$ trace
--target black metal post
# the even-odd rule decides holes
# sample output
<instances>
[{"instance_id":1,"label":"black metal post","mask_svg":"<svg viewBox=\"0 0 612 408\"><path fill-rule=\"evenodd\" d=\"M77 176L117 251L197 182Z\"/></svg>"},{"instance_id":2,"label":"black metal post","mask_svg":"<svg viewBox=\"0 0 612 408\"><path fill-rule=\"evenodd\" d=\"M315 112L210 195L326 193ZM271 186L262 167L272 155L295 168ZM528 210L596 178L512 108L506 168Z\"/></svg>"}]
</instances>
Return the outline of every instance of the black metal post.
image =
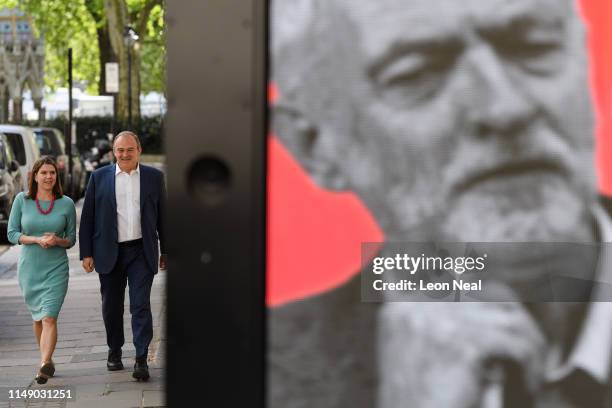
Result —
<instances>
[{"instance_id":1,"label":"black metal post","mask_svg":"<svg viewBox=\"0 0 612 408\"><path fill-rule=\"evenodd\" d=\"M132 81L131 72L132 68L131 53L132 49L131 43L128 43L127 49L128 57L128 126L129 130L132 130Z\"/></svg>"},{"instance_id":2,"label":"black metal post","mask_svg":"<svg viewBox=\"0 0 612 408\"><path fill-rule=\"evenodd\" d=\"M267 0L209 0L205 1L167 1L168 29L168 118L165 123L166 145L168 191L167 224L169 271L167 275L167 366L166 375L167 405L171 407L193 406L262 408L266 406L266 311L265 307L266 223L266 117L267 49L266 32ZM198 371L197 382L207 388L205 393L194 392L193 367L207 367ZM206 141L202 142L202 119L206 121ZM194 320L207 322L201 325L184 325L185 321ZM199 308L193 308L193 299L198 299Z\"/></svg>"},{"instance_id":3,"label":"black metal post","mask_svg":"<svg viewBox=\"0 0 612 408\"><path fill-rule=\"evenodd\" d=\"M68 176L67 174L68 182L67 186L72 182L71 178L72 160L72 150L73 108L73 99L72 95L73 81L73 74L72 69L73 63L72 48L69 48L68 51L68 131L65 137L66 153L68 157Z\"/></svg>"}]
</instances>

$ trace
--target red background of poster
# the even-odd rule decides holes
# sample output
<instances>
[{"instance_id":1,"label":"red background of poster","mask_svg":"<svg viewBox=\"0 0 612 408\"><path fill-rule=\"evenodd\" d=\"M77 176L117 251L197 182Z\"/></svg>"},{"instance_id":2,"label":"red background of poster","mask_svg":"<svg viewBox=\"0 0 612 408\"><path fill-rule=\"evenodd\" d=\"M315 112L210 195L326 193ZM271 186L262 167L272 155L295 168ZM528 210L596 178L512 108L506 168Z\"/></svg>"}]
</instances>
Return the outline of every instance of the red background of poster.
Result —
<instances>
[{"instance_id":1,"label":"red background of poster","mask_svg":"<svg viewBox=\"0 0 612 408\"><path fill-rule=\"evenodd\" d=\"M328 192L314 185L307 175L275 137L271 137L269 145L268 178L268 245L267 302L270 307L325 291L342 283L359 271L361 260L360 247L362 242L379 242L384 240L383 234L367 210L353 194ZM596 137L597 145L596 154L600 191L604 194L612 196L612 0L578 0L589 32L590 69L592 93L597 119ZM272 103L276 97L276 90L271 86L270 99Z\"/></svg>"}]
</instances>

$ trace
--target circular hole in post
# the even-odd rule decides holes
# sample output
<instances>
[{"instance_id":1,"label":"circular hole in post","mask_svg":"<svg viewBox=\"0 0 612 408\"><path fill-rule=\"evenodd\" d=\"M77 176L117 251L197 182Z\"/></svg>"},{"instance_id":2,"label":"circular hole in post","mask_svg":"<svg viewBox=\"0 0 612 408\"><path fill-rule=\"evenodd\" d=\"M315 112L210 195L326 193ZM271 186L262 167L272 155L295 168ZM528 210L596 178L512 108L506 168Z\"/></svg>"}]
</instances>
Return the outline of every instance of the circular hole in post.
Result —
<instances>
[{"instance_id":1,"label":"circular hole in post","mask_svg":"<svg viewBox=\"0 0 612 408\"><path fill-rule=\"evenodd\" d=\"M231 172L228 165L222 159L212 156L203 156L195 161L191 166L188 172L187 184L190 194L201 203L207 206L216 206L223 203L229 192L231 185Z\"/></svg>"}]
</instances>

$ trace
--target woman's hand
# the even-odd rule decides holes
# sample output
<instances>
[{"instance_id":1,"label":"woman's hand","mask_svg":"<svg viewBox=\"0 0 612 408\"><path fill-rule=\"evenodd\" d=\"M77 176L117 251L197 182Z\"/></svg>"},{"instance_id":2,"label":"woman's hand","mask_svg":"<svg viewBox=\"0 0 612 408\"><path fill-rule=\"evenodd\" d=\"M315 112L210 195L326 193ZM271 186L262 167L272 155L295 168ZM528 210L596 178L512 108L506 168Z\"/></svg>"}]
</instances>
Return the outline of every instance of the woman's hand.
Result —
<instances>
[{"instance_id":1,"label":"woman's hand","mask_svg":"<svg viewBox=\"0 0 612 408\"><path fill-rule=\"evenodd\" d=\"M35 237L35 243L42 247L42 248L47 249L49 246L47 238L44 236L42 237Z\"/></svg>"},{"instance_id":2,"label":"woman's hand","mask_svg":"<svg viewBox=\"0 0 612 408\"><path fill-rule=\"evenodd\" d=\"M59 237L53 233L46 233L41 237L39 238L39 242L38 242L41 247L46 248L52 247L58 245L58 243Z\"/></svg>"}]
</instances>

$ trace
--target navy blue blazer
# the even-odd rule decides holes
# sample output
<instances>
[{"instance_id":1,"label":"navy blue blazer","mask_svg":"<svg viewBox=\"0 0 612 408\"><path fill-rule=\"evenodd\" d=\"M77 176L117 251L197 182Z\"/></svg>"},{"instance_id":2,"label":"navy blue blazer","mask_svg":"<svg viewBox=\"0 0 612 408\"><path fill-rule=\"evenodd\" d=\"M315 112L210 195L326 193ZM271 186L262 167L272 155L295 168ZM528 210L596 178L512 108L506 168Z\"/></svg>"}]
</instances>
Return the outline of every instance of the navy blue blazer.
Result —
<instances>
[{"instance_id":1,"label":"navy blue blazer","mask_svg":"<svg viewBox=\"0 0 612 408\"><path fill-rule=\"evenodd\" d=\"M118 244L117 211L115 189L115 165L109 165L93 171L88 184L81 216L79 233L80 259L87 257L93 257L96 271L101 274L107 274L111 272L117 260ZM140 189L141 223L144 253L147 265L153 274L157 273L159 256L158 243L162 253L165 253L165 243L163 231L166 195L164 177L162 172L155 168L140 164Z\"/></svg>"}]
</instances>

